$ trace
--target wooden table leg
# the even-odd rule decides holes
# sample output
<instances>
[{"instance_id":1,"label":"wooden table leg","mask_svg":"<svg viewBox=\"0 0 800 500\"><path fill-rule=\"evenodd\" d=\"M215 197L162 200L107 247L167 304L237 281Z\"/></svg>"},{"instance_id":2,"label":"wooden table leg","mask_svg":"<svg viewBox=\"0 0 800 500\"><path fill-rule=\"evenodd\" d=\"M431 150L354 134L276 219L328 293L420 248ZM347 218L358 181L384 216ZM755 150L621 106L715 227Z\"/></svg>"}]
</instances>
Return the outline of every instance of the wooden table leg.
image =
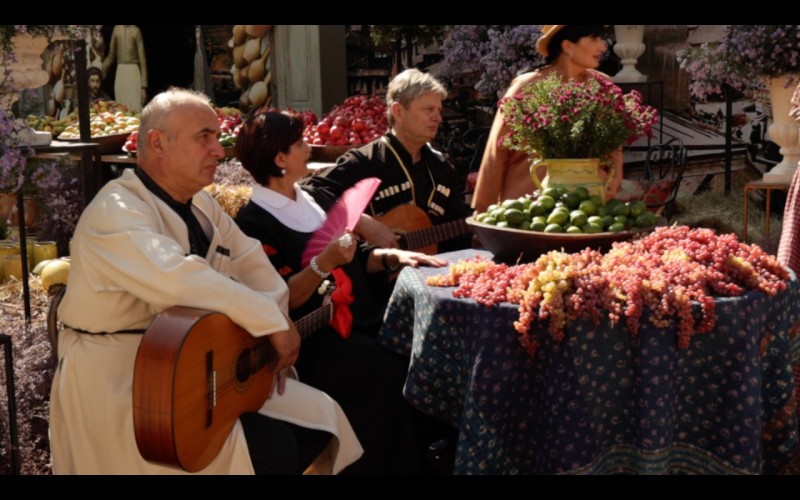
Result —
<instances>
[{"instance_id":1,"label":"wooden table leg","mask_svg":"<svg viewBox=\"0 0 800 500\"><path fill-rule=\"evenodd\" d=\"M12 346L11 337L0 333L0 344L4 349L4 355L6 383L6 387L8 403L10 444L11 448L11 458L12 474L19 475L21 471L20 448L19 444L17 420L16 395L15 391Z\"/></svg>"},{"instance_id":2,"label":"wooden table leg","mask_svg":"<svg viewBox=\"0 0 800 500\"><path fill-rule=\"evenodd\" d=\"M765 220L764 241L767 241L769 237L769 233L771 210L771 189L767 187L766 192L766 202L765 213L766 217Z\"/></svg>"},{"instance_id":3,"label":"wooden table leg","mask_svg":"<svg viewBox=\"0 0 800 500\"><path fill-rule=\"evenodd\" d=\"M747 239L748 233L747 234L748 224L748 196L749 190L747 186L745 186L744 191L744 195L743 218L743 239L744 243L747 243Z\"/></svg>"}]
</instances>

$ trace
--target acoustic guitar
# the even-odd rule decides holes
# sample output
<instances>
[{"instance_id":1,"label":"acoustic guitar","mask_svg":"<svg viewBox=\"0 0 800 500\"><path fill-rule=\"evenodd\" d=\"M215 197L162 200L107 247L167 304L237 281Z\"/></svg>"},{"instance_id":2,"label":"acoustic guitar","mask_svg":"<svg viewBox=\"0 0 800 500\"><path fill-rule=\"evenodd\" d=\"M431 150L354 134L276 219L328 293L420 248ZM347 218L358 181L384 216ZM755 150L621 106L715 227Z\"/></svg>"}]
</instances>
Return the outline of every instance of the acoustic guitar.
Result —
<instances>
[{"instance_id":1,"label":"acoustic guitar","mask_svg":"<svg viewBox=\"0 0 800 500\"><path fill-rule=\"evenodd\" d=\"M376 219L386 225L394 232L400 235L399 247L406 250L415 250L430 255L438 253L438 243L470 233L471 231L465 220L460 219L437 225L433 225L425 212L415 205L406 204L398 206Z\"/></svg>"},{"instance_id":2,"label":"acoustic guitar","mask_svg":"<svg viewBox=\"0 0 800 500\"><path fill-rule=\"evenodd\" d=\"M219 453L241 413L258 411L270 395L273 385L273 375L266 367L278 358L268 337L256 338L230 320L226 315L206 310L176 306L167 309L158 315L144 333L135 362L133 388L133 413L135 436L140 453L146 460L179 467L188 472L197 472L208 466ZM294 323L303 338L330 322L333 313L329 287L322 307Z\"/></svg>"}]
</instances>

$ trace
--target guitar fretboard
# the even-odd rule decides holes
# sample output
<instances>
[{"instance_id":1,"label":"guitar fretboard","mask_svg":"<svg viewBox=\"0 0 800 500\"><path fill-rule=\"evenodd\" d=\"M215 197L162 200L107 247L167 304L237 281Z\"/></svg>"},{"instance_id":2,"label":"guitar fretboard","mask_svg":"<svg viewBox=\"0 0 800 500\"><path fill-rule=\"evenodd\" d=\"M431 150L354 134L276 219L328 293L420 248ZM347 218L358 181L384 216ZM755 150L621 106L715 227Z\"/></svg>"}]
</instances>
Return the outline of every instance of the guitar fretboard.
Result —
<instances>
[{"instance_id":1,"label":"guitar fretboard","mask_svg":"<svg viewBox=\"0 0 800 500\"><path fill-rule=\"evenodd\" d=\"M304 339L330 322L333 316L334 307L331 301L326 301L325 305L311 313L297 320L295 324L302 339ZM254 347L254 363L251 364L251 371L254 372L272 363L278 356L271 343L268 339L264 339Z\"/></svg>"},{"instance_id":2,"label":"guitar fretboard","mask_svg":"<svg viewBox=\"0 0 800 500\"><path fill-rule=\"evenodd\" d=\"M439 242L444 241L461 236L470 232L469 227L464 220L457 220L433 226L409 232L401 236L401 247L407 250L412 250L436 244Z\"/></svg>"}]
</instances>

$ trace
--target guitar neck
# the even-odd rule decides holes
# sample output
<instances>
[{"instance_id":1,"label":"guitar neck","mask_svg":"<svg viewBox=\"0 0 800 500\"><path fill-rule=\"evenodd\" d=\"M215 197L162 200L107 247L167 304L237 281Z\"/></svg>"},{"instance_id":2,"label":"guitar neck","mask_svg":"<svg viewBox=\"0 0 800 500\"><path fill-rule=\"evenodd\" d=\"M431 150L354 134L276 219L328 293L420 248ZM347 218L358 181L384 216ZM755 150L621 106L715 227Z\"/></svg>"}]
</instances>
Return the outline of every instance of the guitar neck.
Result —
<instances>
[{"instance_id":1,"label":"guitar neck","mask_svg":"<svg viewBox=\"0 0 800 500\"><path fill-rule=\"evenodd\" d=\"M313 312L301 318L294 323L303 339L315 332L330 322L333 316L333 312L334 308L333 303L329 302L324 305Z\"/></svg>"},{"instance_id":2,"label":"guitar neck","mask_svg":"<svg viewBox=\"0 0 800 500\"><path fill-rule=\"evenodd\" d=\"M328 301L321 307L294 322L302 339L304 339L330 322L333 316L334 304ZM266 337L254 348L255 362L253 366L254 371L258 370L272 363L276 358L277 354L274 349L271 342Z\"/></svg>"},{"instance_id":3,"label":"guitar neck","mask_svg":"<svg viewBox=\"0 0 800 500\"><path fill-rule=\"evenodd\" d=\"M464 220L459 219L453 221L408 232L401 236L401 247L408 250L412 250L436 244L440 242L461 236L470 232L469 227Z\"/></svg>"}]
</instances>

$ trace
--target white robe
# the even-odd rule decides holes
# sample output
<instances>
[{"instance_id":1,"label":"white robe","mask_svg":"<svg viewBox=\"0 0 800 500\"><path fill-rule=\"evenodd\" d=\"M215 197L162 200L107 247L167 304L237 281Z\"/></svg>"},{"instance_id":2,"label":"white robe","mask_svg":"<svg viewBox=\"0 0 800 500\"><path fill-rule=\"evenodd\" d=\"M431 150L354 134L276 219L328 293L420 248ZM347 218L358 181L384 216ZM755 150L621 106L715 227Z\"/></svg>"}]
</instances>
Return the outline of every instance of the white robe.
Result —
<instances>
[{"instance_id":1,"label":"white robe","mask_svg":"<svg viewBox=\"0 0 800 500\"><path fill-rule=\"evenodd\" d=\"M288 289L271 264L257 241L244 235L210 195L202 191L193 198L194 211L207 233L213 235L207 260L190 254L187 226L172 209L150 192L130 169L122 177L107 184L84 211L72 242L72 261L67 291L58 310L63 324L93 333L146 328L158 312L175 305L220 311L256 337L287 329L284 313L288 302ZM84 335L65 327L59 335L59 362L51 392L51 446L54 474L174 474L180 470L147 462L140 456L135 442L132 412L133 367L141 334ZM310 428L325 430L335 436L328 448L314 461L313 470L320 473L337 473L362 455L362 449L340 406L323 392L290 379L282 396L275 394L263 405L260 413ZM241 425L238 421L217 458L202 472L216 474L253 472ZM216 251L219 245L230 250L229 258Z\"/></svg>"}]
</instances>

